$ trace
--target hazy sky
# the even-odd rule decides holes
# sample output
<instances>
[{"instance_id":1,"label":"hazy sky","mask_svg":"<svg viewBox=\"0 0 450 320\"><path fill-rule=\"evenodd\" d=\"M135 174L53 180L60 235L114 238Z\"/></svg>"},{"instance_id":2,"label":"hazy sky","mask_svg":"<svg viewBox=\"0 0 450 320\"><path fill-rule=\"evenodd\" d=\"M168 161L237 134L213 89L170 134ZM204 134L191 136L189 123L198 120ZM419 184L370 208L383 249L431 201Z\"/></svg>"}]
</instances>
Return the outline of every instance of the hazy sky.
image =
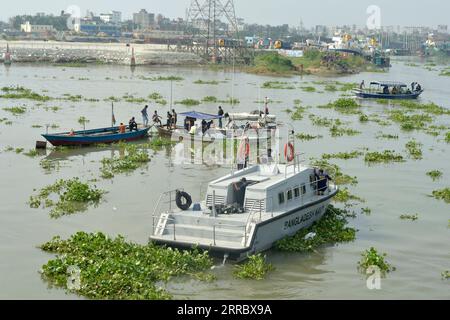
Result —
<instances>
[{"instance_id":1,"label":"hazy sky","mask_svg":"<svg viewBox=\"0 0 450 320\"><path fill-rule=\"evenodd\" d=\"M312 0L235 0L236 12L238 17L242 17L249 23L271 24L276 25L286 23L298 26L301 18L306 27L310 27L317 24L332 25L355 24L361 26L366 24L367 17L366 10L369 5L378 5L381 9L381 25L418 25L435 26L439 24L449 24L450 0L444 0ZM130 18L132 13L144 8L151 12L160 13L169 17L185 17L185 12L189 5L191 0L60 0L3 0L0 9L0 19L5 20L14 15L26 13L33 14L37 12L44 12L57 14L71 5L79 6L83 15L88 8L96 13L105 12L111 10L117 10L123 13L124 18ZM198 0L202 2L206 0Z\"/></svg>"}]
</instances>

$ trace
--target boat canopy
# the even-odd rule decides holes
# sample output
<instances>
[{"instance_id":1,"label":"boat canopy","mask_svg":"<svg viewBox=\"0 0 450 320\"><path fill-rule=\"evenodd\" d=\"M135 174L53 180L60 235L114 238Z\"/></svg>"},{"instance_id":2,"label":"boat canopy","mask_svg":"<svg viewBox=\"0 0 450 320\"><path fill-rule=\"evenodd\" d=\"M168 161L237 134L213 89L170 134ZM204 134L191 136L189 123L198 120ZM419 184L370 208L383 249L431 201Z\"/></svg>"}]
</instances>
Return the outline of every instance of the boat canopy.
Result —
<instances>
[{"instance_id":1,"label":"boat canopy","mask_svg":"<svg viewBox=\"0 0 450 320\"><path fill-rule=\"evenodd\" d=\"M379 82L377 81L373 81L375 82L371 82L370 85L378 85L384 87L384 86L391 87L407 87L407 85L405 83L392 81L383 81Z\"/></svg>"},{"instance_id":2,"label":"boat canopy","mask_svg":"<svg viewBox=\"0 0 450 320\"><path fill-rule=\"evenodd\" d=\"M207 114L205 113L193 111L190 112L180 113L181 116L187 117L195 119L207 120L211 120L223 118L223 116Z\"/></svg>"}]
</instances>

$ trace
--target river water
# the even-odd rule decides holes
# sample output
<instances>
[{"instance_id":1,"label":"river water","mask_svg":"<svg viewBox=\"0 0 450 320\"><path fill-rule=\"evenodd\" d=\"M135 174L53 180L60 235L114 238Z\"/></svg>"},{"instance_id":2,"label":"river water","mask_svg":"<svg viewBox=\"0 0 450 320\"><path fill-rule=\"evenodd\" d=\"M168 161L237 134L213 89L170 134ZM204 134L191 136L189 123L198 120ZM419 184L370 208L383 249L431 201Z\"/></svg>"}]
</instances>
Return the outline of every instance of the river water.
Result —
<instances>
[{"instance_id":1,"label":"river water","mask_svg":"<svg viewBox=\"0 0 450 320\"><path fill-rule=\"evenodd\" d=\"M229 172L229 168L200 165L173 165L170 159L170 149L152 152L152 160L147 166L127 175L117 175L112 181L99 178L100 160L114 153L110 148L92 148L62 152L49 151L36 159L4 150L9 146L30 150L45 131L46 124L57 124L59 129L48 128L50 132L80 129L77 119L82 115L90 120L88 128L108 126L110 122L110 104L101 100L111 96L120 97L127 93L142 97L157 91L170 101L170 81L144 81L141 76L149 77L175 75L183 77L183 81L173 82L173 100L214 96L223 99L232 95L241 101L235 106L224 105L225 111L253 111L261 106L254 102L267 96L271 99L270 110L280 121L291 122L285 108L294 108L294 99L301 99L308 113L350 121L349 127L363 132L358 136L331 138L327 128L314 127L306 114L303 120L292 122L295 131L323 135L322 139L297 143L297 147L308 159L322 154L368 148L372 151L394 150L406 156L405 143L414 138L423 144L423 160L415 161L408 158L404 163L367 166L363 159L333 160L345 173L358 177L359 184L349 190L367 201L359 207L370 207L371 215L359 214L349 223L359 230L355 242L321 248L310 254L281 253L274 250L267 252L267 258L276 268L264 281L235 280L232 275L232 265L221 266L219 262L213 271L218 279L210 284L191 280L177 279L166 286L179 299L351 299L441 299L450 298L449 280L443 280L440 273L450 269L450 205L427 196L434 190L449 187L450 165L450 148L441 135L436 137L420 132L402 132L396 124L381 126L373 122L360 123L357 116L345 116L328 109L314 108L338 98L341 92L305 92L301 90L260 89L262 83L269 80L291 82L297 87L312 85L312 81L335 80L350 82L381 80L419 81L426 90L421 99L450 108L450 78L441 76L437 70L428 71L421 60L414 61L418 66L410 66L403 60L395 60L389 73L365 73L331 79L312 76L285 78L266 77L236 72L180 68L144 67L134 70L121 66L93 66L76 68L36 65L13 65L8 69L0 67L0 86L20 85L57 98L67 93L100 99L100 102L82 102L50 101L41 105L28 100L21 101L0 99L0 119L8 118L13 125L0 124L0 299L78 299L62 290L51 288L42 280L38 271L52 256L35 247L58 235L65 238L78 231L101 231L112 236L121 234L131 241L146 243L151 231L151 212L161 192L182 187L197 200L204 196L207 182ZM50 220L48 210L28 208L27 202L33 191L62 178L76 177L84 180L97 179L96 186L108 191L104 201L98 206L80 214ZM368 290L365 277L356 270L360 254L372 246L388 254L387 260L398 269L382 279L381 290ZM115 116L119 122L125 122L133 115L139 118L142 105L118 101L115 105ZM393 106L382 106L375 103L364 103L363 113L383 116ZM193 108L176 105L177 112L192 110L215 113L218 104L206 104ZM25 105L28 112L17 117L1 108ZM444 173L443 178L434 182L424 173L437 168ZM39 164L45 157L58 167L48 172ZM375 139L380 132L400 135L398 140ZM419 219L414 222L399 219L399 215L419 213ZM222 81L217 85L200 85L192 83L198 79ZM150 102L151 113L156 108L164 116L169 106L158 106ZM449 117L439 117L438 122L450 127ZM47 107L59 106L59 110L53 111ZM39 124L43 128L31 128Z\"/></svg>"}]
</instances>

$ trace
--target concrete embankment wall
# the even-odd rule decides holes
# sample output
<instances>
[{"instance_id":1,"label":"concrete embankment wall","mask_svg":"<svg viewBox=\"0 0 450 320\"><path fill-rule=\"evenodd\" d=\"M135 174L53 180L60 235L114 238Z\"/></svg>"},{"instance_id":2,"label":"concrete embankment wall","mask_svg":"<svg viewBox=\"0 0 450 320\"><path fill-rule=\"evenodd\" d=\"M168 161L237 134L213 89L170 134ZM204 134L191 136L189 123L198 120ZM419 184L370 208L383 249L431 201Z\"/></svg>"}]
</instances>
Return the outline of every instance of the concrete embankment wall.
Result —
<instances>
[{"instance_id":1,"label":"concrete embankment wall","mask_svg":"<svg viewBox=\"0 0 450 320\"><path fill-rule=\"evenodd\" d=\"M129 46L123 43L83 43L61 42L50 41L46 42L38 41L10 41L9 45L13 63L28 62L43 62L54 63L77 62L93 62L97 61L105 63L111 63L129 65L131 60L132 52L131 46L135 49L136 64L141 65L191 65L203 63L202 59L196 55L191 53L168 51L167 45L139 44L133 44ZM0 60L2 60L6 51L7 42L0 39Z\"/></svg>"}]
</instances>

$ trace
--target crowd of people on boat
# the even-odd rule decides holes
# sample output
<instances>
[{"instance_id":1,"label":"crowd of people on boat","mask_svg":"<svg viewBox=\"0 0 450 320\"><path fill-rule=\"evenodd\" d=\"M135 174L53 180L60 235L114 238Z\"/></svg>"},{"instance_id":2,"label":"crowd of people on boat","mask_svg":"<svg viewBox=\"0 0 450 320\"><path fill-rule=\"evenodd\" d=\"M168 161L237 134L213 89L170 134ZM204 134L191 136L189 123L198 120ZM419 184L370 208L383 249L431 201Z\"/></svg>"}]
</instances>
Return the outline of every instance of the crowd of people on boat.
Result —
<instances>
[{"instance_id":1,"label":"crowd of people on boat","mask_svg":"<svg viewBox=\"0 0 450 320\"><path fill-rule=\"evenodd\" d=\"M399 94L411 94L415 92L419 92L422 91L422 87L418 82L414 82L412 83L411 84L411 88L408 88L404 89L405 86L403 87L399 85L394 85L391 90L390 90L388 85L381 85L383 94L390 94L394 95ZM362 90L366 89L364 80L362 80L359 86L359 89Z\"/></svg>"}]
</instances>

